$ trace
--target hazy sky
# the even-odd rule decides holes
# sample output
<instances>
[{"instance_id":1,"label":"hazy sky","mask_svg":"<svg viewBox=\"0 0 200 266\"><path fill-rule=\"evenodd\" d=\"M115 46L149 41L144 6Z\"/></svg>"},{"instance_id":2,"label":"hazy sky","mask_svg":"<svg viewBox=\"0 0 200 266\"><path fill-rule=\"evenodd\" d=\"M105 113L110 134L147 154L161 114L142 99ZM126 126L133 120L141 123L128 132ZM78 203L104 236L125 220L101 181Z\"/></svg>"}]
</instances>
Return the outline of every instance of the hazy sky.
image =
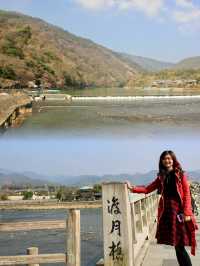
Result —
<instances>
[{"instance_id":1,"label":"hazy sky","mask_svg":"<svg viewBox=\"0 0 200 266\"><path fill-rule=\"evenodd\" d=\"M67 30L77 35L92 39L96 42L115 50L169 61L176 61L191 56L200 55L200 0L105 0L18 0L0 0L0 9L13 10L22 12L26 14L41 18L51 23L58 25Z\"/></svg>"},{"instance_id":2,"label":"hazy sky","mask_svg":"<svg viewBox=\"0 0 200 266\"><path fill-rule=\"evenodd\" d=\"M37 173L51 175L63 174L67 175L96 174L111 174L145 172L152 170L157 169L158 165L158 160L161 152L166 149L171 149L175 151L182 165L185 170L195 170L200 169L199 163L200 153L200 142L198 136L183 136L165 138L159 137L153 137L147 138L138 136L132 139L108 138L104 139L100 138L55 138L57 137L46 139L45 137L40 139L36 138L27 138L27 140L11 138L13 139L0 138L0 168L16 171L33 171Z\"/></svg>"}]
</instances>

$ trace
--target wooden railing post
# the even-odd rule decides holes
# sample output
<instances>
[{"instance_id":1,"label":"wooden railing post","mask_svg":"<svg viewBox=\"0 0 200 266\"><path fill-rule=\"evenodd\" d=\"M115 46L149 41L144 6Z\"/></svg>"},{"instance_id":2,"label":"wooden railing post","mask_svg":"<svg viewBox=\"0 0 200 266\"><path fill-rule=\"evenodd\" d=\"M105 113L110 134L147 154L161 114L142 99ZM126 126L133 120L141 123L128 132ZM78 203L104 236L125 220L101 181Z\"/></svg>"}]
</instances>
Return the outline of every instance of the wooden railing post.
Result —
<instances>
[{"instance_id":1,"label":"wooden railing post","mask_svg":"<svg viewBox=\"0 0 200 266\"><path fill-rule=\"evenodd\" d=\"M103 223L104 245L104 266L133 266L133 242L132 233L131 216L131 212L130 203L128 195L127 187L124 183L113 182L109 183L105 183L102 185L103 207Z\"/></svg>"},{"instance_id":2,"label":"wooden railing post","mask_svg":"<svg viewBox=\"0 0 200 266\"><path fill-rule=\"evenodd\" d=\"M66 254L67 265L70 266L80 266L80 210L79 210L71 209L73 210L69 210L69 215L66 222L66 231L67 235L66 244L67 245Z\"/></svg>"},{"instance_id":3,"label":"wooden railing post","mask_svg":"<svg viewBox=\"0 0 200 266\"><path fill-rule=\"evenodd\" d=\"M148 220L147 213L146 202L146 198L145 198L141 200L142 208L143 222L143 226L149 227L148 226Z\"/></svg>"},{"instance_id":4,"label":"wooden railing post","mask_svg":"<svg viewBox=\"0 0 200 266\"><path fill-rule=\"evenodd\" d=\"M135 204L133 203L131 203L131 210L132 224L132 233L133 243L136 244L137 242L137 236L136 225L136 221L135 208Z\"/></svg>"},{"instance_id":5,"label":"wooden railing post","mask_svg":"<svg viewBox=\"0 0 200 266\"><path fill-rule=\"evenodd\" d=\"M148 202L148 207L149 217L149 221L153 220L152 219L153 213L152 212L151 201L151 197L149 197L147 198Z\"/></svg>"},{"instance_id":6,"label":"wooden railing post","mask_svg":"<svg viewBox=\"0 0 200 266\"><path fill-rule=\"evenodd\" d=\"M143 230L143 222L142 211L142 207L141 200L140 200L134 205L137 205L137 213L138 219L137 223L139 232L141 232L142 234Z\"/></svg>"},{"instance_id":7,"label":"wooden railing post","mask_svg":"<svg viewBox=\"0 0 200 266\"><path fill-rule=\"evenodd\" d=\"M38 248L36 247L29 247L27 250L27 255L38 255ZM39 266L39 264L28 264L28 266Z\"/></svg>"}]
</instances>

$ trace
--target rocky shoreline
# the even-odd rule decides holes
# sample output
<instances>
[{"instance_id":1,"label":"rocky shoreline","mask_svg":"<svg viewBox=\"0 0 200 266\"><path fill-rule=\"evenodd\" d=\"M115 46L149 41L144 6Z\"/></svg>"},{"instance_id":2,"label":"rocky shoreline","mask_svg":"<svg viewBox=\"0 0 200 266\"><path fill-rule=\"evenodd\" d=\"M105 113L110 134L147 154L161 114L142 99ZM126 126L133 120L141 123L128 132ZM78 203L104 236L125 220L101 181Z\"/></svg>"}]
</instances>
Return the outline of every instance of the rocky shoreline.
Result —
<instances>
[{"instance_id":1,"label":"rocky shoreline","mask_svg":"<svg viewBox=\"0 0 200 266\"><path fill-rule=\"evenodd\" d=\"M32 98L23 93L14 93L10 94L2 92L1 94L0 92L0 126L1 130L4 130L9 127L13 127L19 125L24 119L22 118L25 118L25 114L30 114L32 111Z\"/></svg>"},{"instance_id":2,"label":"rocky shoreline","mask_svg":"<svg viewBox=\"0 0 200 266\"><path fill-rule=\"evenodd\" d=\"M200 215L200 183L196 181L192 181L190 184L191 193L193 198L194 198L195 204L196 208L195 206L196 215L200 216L198 215Z\"/></svg>"}]
</instances>

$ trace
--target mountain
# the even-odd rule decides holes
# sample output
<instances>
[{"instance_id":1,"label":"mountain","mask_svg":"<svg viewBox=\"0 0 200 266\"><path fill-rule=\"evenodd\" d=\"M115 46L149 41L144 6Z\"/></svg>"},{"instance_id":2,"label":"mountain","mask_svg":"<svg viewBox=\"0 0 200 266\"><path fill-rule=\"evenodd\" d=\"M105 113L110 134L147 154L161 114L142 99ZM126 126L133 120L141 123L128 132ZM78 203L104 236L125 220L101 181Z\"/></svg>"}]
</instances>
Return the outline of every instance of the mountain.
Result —
<instances>
[{"instance_id":1,"label":"mountain","mask_svg":"<svg viewBox=\"0 0 200 266\"><path fill-rule=\"evenodd\" d=\"M45 184L52 184L72 186L77 186L92 185L108 181L120 181L129 180L136 184L147 183L151 181L156 175L156 171L151 171L145 174L141 173L137 173L132 175L127 173L115 175L111 174L101 175L103 176L93 175L68 176L48 176L39 174L32 172L25 172L21 173L17 172L13 172L8 170L0 169L0 186L5 184L10 185L23 185L42 186Z\"/></svg>"},{"instance_id":2,"label":"mountain","mask_svg":"<svg viewBox=\"0 0 200 266\"><path fill-rule=\"evenodd\" d=\"M58 176L51 176L43 175L32 172L25 172L21 173L17 172L13 172L8 170L0 169L0 185L7 184L26 184L37 185L52 184L57 185L76 186L93 185L99 183L110 181L123 181L128 180L137 185L146 184L152 181L156 176L157 171L153 170L146 173L138 173L130 174L126 173L118 174L93 175L88 175L72 176L66 175L62 176L56 175ZM188 176L190 180L200 182L200 170L193 171L188 171Z\"/></svg>"},{"instance_id":3,"label":"mountain","mask_svg":"<svg viewBox=\"0 0 200 266\"><path fill-rule=\"evenodd\" d=\"M173 66L174 69L178 69L179 70L183 69L183 70L187 69L200 70L200 56L195 56L197 57L193 57L187 58L179 62Z\"/></svg>"},{"instance_id":4,"label":"mountain","mask_svg":"<svg viewBox=\"0 0 200 266\"><path fill-rule=\"evenodd\" d=\"M140 72L158 72L164 70L199 70L200 68L200 56L193 57L187 58L176 63L165 62L153 59L140 56L137 56L125 53L116 53L116 54L121 60L125 60L130 66L135 68Z\"/></svg>"},{"instance_id":5,"label":"mountain","mask_svg":"<svg viewBox=\"0 0 200 266\"><path fill-rule=\"evenodd\" d=\"M36 179L29 177L29 176L22 173L13 172L1 170L0 173L0 186L6 185L23 186L43 186L46 184L52 184L52 182L39 179L40 178L34 178Z\"/></svg>"},{"instance_id":6,"label":"mountain","mask_svg":"<svg viewBox=\"0 0 200 266\"><path fill-rule=\"evenodd\" d=\"M185 59L176 64L160 61L145 57L132 55L125 53L119 53L111 50L88 39L77 36L56 26L50 24L40 19L14 12L0 11L0 82L2 87L14 85L20 84L27 87L29 81L35 81L38 86L41 82L46 87L73 88L96 87L123 87L140 78L140 74L156 72L167 69L177 70L184 69L200 69L200 56Z\"/></svg>"},{"instance_id":7,"label":"mountain","mask_svg":"<svg viewBox=\"0 0 200 266\"><path fill-rule=\"evenodd\" d=\"M20 81L24 86L30 81L36 80L39 85L40 81L46 86L69 87L80 87L90 86L105 87L122 86L126 84L128 80L136 76L140 68L136 63L131 65L123 59L116 55L113 51L95 43L93 41L76 36L58 27L52 25L42 20L14 12L0 11L0 78Z\"/></svg>"},{"instance_id":8,"label":"mountain","mask_svg":"<svg viewBox=\"0 0 200 266\"><path fill-rule=\"evenodd\" d=\"M155 177L156 173L156 171L151 171L147 173L142 173L130 174L126 173L118 174L108 174L100 176L96 175L83 175L71 177L57 177L57 181L66 185L75 186L93 185L96 184L104 182L113 181L119 182L122 181L129 180L135 184L145 184L149 182Z\"/></svg>"},{"instance_id":9,"label":"mountain","mask_svg":"<svg viewBox=\"0 0 200 266\"><path fill-rule=\"evenodd\" d=\"M160 61L153 59L140 56L130 55L132 54L120 53L116 53L121 59L126 61L129 64L136 67L137 66L139 66L138 70L142 71L155 72L170 68L174 66L174 64L172 63Z\"/></svg>"},{"instance_id":10,"label":"mountain","mask_svg":"<svg viewBox=\"0 0 200 266\"><path fill-rule=\"evenodd\" d=\"M101 176L95 175L90 175L70 176L56 176L56 181L61 184L71 186L77 186L92 185L104 182L111 181L123 181L128 180L132 182L134 184L139 185L146 184L152 181L156 176L157 172L156 170L153 170L146 173L140 173L130 174L126 173L118 174L106 174ZM189 171L188 174L189 179L200 182L200 171ZM49 177L48 180L54 181L55 177Z\"/></svg>"},{"instance_id":11,"label":"mountain","mask_svg":"<svg viewBox=\"0 0 200 266\"><path fill-rule=\"evenodd\" d=\"M197 171L190 171L188 174L188 176L190 180L200 182L200 170L195 170Z\"/></svg>"}]
</instances>

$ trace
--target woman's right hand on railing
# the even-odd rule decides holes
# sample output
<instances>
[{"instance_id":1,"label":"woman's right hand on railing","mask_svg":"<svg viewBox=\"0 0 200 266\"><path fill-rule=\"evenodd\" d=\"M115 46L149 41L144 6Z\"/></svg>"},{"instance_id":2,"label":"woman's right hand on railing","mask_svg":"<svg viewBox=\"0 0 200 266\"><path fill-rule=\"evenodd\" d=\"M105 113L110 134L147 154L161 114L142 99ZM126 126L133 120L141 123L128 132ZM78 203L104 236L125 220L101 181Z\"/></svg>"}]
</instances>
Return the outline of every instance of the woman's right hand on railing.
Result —
<instances>
[{"instance_id":1,"label":"woman's right hand on railing","mask_svg":"<svg viewBox=\"0 0 200 266\"><path fill-rule=\"evenodd\" d=\"M131 190L135 187L132 185L131 184L128 180L127 181L126 179L125 184L126 184L128 189Z\"/></svg>"}]
</instances>

